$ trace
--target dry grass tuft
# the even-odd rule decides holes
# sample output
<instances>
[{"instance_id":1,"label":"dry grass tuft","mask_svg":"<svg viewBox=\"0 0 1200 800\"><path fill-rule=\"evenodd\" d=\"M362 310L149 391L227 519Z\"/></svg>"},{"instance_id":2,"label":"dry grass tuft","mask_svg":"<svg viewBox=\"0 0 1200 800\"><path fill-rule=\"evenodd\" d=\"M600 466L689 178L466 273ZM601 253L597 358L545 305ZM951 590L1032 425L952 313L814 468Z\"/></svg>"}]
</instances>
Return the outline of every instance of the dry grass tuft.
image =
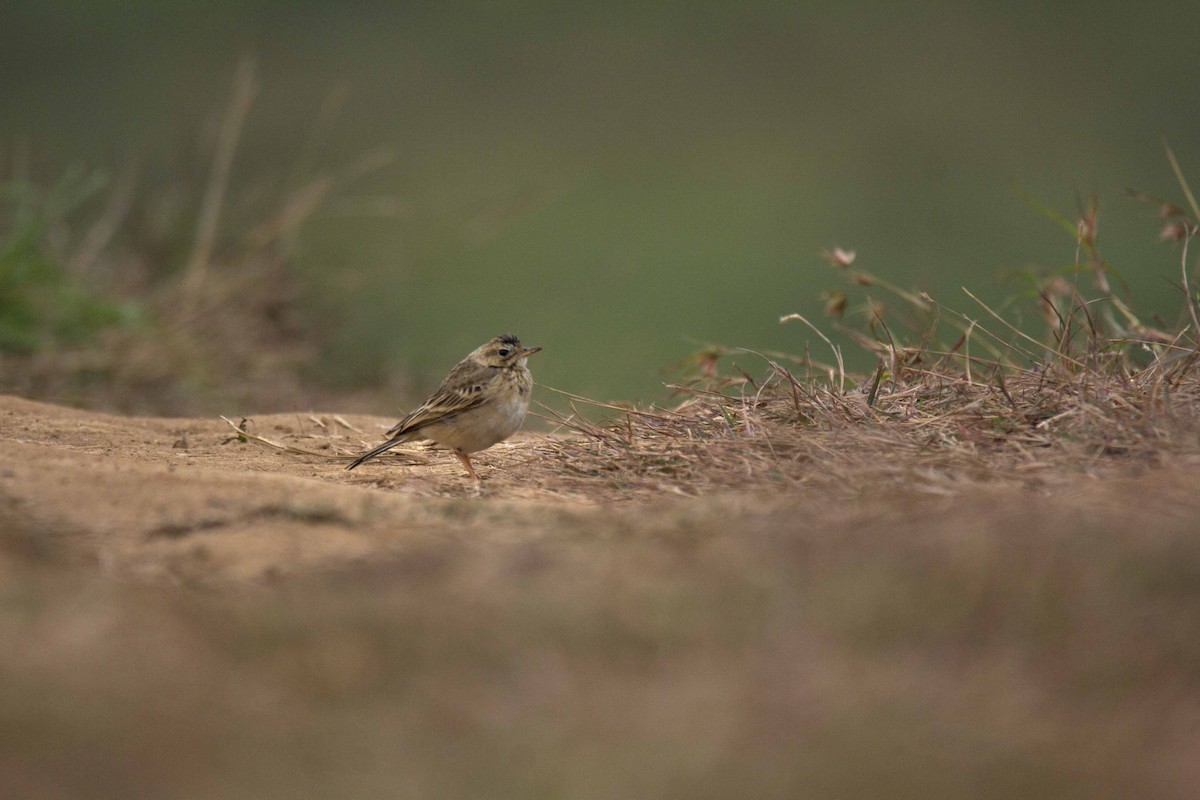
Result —
<instances>
[{"instance_id":1,"label":"dry grass tuft","mask_svg":"<svg viewBox=\"0 0 1200 800\"><path fill-rule=\"evenodd\" d=\"M1092 364L1067 371L1062 362L1017 370L994 365L979 378L941 362L927 366L915 359L893 374L883 369L848 391L800 377L774 360L765 382L744 379L733 394L700 387L688 387L686 400L672 409L628 410L617 420L595 424L576 414L558 419L576 435L548 438L537 448L547 459L548 481L606 482L617 493L666 491L702 495L713 490L787 484L856 493L864 488L898 484L936 493L966 482L1002 482L1037 486L1065 468L1068 473L1103 471L1107 466L1158 465L1173 455L1197 452L1200 391L1194 350L1187 358L1157 360L1143 370Z\"/></svg>"},{"instance_id":2,"label":"dry grass tuft","mask_svg":"<svg viewBox=\"0 0 1200 800\"><path fill-rule=\"evenodd\" d=\"M951 309L926 294L907 292L854 265L855 255L838 249L828 259L853 289L863 292L860 329L835 324L839 332L878 359L870 375L847 374L841 346L798 313L780 321L804 323L833 353L832 363L821 363L809 355L758 354L766 364L766 377L719 373L719 359L736 351L714 347L691 358L674 408L625 409L563 393L570 411L545 408L547 418L572 434L545 439L529 468L536 480L572 491L605 483L614 497L663 492L698 496L720 489L784 485L853 494L890 485L944 494L968 484L1001 483L1038 487L1077 475L1158 466L1175 457L1200 454L1200 313L1194 279L1188 275L1188 233L1183 239L1180 288L1185 305L1174 327L1146 325L1111 285L1112 266L1102 258L1097 241L1097 206L1093 200L1074 221L1042 209L1075 237L1078 258L1068 271L1032 277L1032 297L1046 326L1040 337L1023 330L964 288L977 310L975 317ZM840 320L850 303L846 291L827 294L827 312ZM1171 205L1171 219L1184 231L1195 232L1196 221ZM606 422L591 422L578 404L618 413ZM888 321L889 303L897 310L897 321Z\"/></svg>"}]
</instances>

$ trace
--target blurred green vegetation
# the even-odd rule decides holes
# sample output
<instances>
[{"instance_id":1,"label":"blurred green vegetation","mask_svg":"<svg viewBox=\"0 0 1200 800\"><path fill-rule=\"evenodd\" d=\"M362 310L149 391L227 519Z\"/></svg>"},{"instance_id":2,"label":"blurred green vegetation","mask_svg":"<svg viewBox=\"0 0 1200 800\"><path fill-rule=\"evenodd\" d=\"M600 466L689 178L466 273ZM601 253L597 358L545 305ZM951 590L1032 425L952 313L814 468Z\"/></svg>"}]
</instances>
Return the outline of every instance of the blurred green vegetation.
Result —
<instances>
[{"instance_id":1,"label":"blurred green vegetation","mask_svg":"<svg viewBox=\"0 0 1200 800\"><path fill-rule=\"evenodd\" d=\"M75 165L46 190L27 181L13 180L0 182L0 351L31 354L62 345L78 344L90 340L102 328L121 322L133 322L137 316L136 307L114 303L86 283L53 242L59 229L68 224L72 214L106 186L107 176Z\"/></svg>"},{"instance_id":2,"label":"blurred green vegetation","mask_svg":"<svg viewBox=\"0 0 1200 800\"><path fill-rule=\"evenodd\" d=\"M878 275L953 302L964 284L993 302L1023 289L997 279L1033 265L1055 270L1073 261L1075 245L1016 198L1010 181L1060 210L1098 192L1105 254L1135 287L1138 310L1177 308L1178 255L1156 240L1153 212L1120 196L1127 185L1167 193L1175 186L1158 141L1166 135L1186 166L1200 164L1194 133L1199 112L1183 90L1194 44L1175 4L1009 3L938 4L837 3L818 8L777 2L571 5L520 3L71 2L43 4L17 0L0 28L0 167L24 147L44 175L60 176L68 163L141 163L146 192L163 173L202 176L235 64L247 52L259 62L260 89L238 149L229 196L253 202L291 175L331 171L382 145L395 161L330 202L302 230L294 250L323 353L308 374L347 388L402 374L415 389L427 388L478 342L507 329L547 349L535 372L542 383L604 399L648 399L661 396L661 369L707 342L797 351L804 336L776 322L789 311L819 318L822 292L838 283L818 253L836 245L856 250Z\"/></svg>"}]
</instances>

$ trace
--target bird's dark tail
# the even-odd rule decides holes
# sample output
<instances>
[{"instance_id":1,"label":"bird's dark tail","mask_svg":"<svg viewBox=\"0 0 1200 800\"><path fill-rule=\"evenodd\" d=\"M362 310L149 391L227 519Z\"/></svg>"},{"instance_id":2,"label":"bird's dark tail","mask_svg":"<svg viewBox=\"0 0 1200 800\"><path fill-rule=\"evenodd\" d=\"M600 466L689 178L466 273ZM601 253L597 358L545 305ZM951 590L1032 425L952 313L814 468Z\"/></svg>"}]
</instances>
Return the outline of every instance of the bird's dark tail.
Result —
<instances>
[{"instance_id":1,"label":"bird's dark tail","mask_svg":"<svg viewBox=\"0 0 1200 800\"><path fill-rule=\"evenodd\" d=\"M356 459L345 468L351 471L363 463L380 455L405 441L400 438L393 438L364 454Z\"/></svg>"}]
</instances>

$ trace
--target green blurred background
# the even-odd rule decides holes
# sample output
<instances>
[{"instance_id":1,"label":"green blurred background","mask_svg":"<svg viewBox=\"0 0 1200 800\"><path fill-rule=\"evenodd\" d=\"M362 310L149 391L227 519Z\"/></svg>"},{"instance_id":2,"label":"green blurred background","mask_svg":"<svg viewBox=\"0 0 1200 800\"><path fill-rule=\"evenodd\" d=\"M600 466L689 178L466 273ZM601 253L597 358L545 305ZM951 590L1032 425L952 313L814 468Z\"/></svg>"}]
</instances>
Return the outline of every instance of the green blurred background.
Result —
<instances>
[{"instance_id":1,"label":"green blurred background","mask_svg":"<svg viewBox=\"0 0 1200 800\"><path fill-rule=\"evenodd\" d=\"M865 268L968 309L958 286L997 300L1020 290L1002 276L1026 266L1062 267L1075 257L1072 240L1016 198L1011 182L1069 215L1093 191L1101 197L1101 247L1134 286L1135 307L1177 309L1178 254L1157 241L1153 210L1121 196L1128 185L1174 197L1179 194L1159 141L1165 135L1196 179L1195 27L1177 3L655 3L133 2L10 2L0 24L0 145L28 145L44 165L139 163L143 182L188 160L227 105L235 65L247 53L257 60L260 89L238 151L230 197L248 197L297 169L340 169L378 147L393 153L392 163L338 193L303 230L297 251L307 304L322 327L323 351L312 372L334 385L358 386L402 372L419 388L434 385L449 365L489 336L508 330L545 349L534 370L541 383L603 399L661 398L664 368L708 342L799 352L806 332L777 322L793 310L819 319L822 292L839 284L819 252L834 245L856 250Z\"/></svg>"}]
</instances>

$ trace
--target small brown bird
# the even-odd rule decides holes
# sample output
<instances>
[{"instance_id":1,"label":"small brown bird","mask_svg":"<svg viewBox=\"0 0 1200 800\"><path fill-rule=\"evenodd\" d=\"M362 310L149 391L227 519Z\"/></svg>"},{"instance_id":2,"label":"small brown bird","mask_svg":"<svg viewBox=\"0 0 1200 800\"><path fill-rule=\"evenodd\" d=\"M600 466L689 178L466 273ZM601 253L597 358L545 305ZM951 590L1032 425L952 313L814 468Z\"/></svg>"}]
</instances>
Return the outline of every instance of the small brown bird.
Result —
<instances>
[{"instance_id":1,"label":"small brown bird","mask_svg":"<svg viewBox=\"0 0 1200 800\"><path fill-rule=\"evenodd\" d=\"M427 439L452 450L472 478L479 481L468 455L485 449L509 437L521 427L528 409L533 381L526 363L527 357L540 351L540 347L523 347L515 336L507 334L491 340L471 353L453 368L432 397L389 430L386 442L359 457L348 466L350 470L404 442Z\"/></svg>"}]
</instances>

